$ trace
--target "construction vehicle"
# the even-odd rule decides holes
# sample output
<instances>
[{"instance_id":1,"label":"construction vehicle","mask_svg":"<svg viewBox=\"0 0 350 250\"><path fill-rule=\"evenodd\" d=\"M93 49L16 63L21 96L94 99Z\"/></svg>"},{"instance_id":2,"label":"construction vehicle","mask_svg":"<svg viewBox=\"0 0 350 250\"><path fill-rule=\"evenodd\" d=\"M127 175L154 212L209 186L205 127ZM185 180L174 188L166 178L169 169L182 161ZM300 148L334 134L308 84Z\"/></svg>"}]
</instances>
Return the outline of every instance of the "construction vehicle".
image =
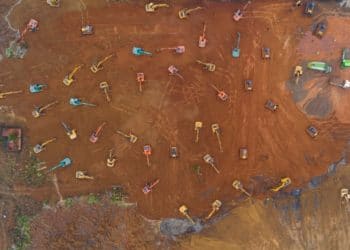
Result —
<instances>
[{"instance_id":1,"label":"construction vehicle","mask_svg":"<svg viewBox=\"0 0 350 250\"><path fill-rule=\"evenodd\" d=\"M130 132L128 133L130 134L126 134L123 132L118 130L118 131L115 132L117 133L128 139L128 141L132 143L136 143L136 142L138 138L138 137L133 134Z\"/></svg>"},{"instance_id":2,"label":"construction vehicle","mask_svg":"<svg viewBox=\"0 0 350 250\"><path fill-rule=\"evenodd\" d=\"M285 178L281 178L280 183L279 185L271 189L271 191L276 192L277 192L286 187L290 185L291 183L291 179L288 177L283 177Z\"/></svg>"},{"instance_id":3,"label":"construction vehicle","mask_svg":"<svg viewBox=\"0 0 350 250\"><path fill-rule=\"evenodd\" d=\"M242 184L239 180L234 180L232 184L233 188L235 188L235 189L240 191L247 195L249 197L251 197L251 194L247 192L244 188Z\"/></svg>"},{"instance_id":4,"label":"construction vehicle","mask_svg":"<svg viewBox=\"0 0 350 250\"><path fill-rule=\"evenodd\" d=\"M237 32L236 45L233 49L232 52L232 57L235 58L239 58L240 56L240 32Z\"/></svg>"},{"instance_id":5,"label":"construction vehicle","mask_svg":"<svg viewBox=\"0 0 350 250\"><path fill-rule=\"evenodd\" d=\"M22 147L22 132L21 128L15 127L2 127L1 130L1 141L4 146L6 151L9 152L17 152L21 151Z\"/></svg>"},{"instance_id":6,"label":"construction vehicle","mask_svg":"<svg viewBox=\"0 0 350 250\"><path fill-rule=\"evenodd\" d=\"M344 48L342 52L341 65L342 68L350 67L350 48Z\"/></svg>"},{"instance_id":7,"label":"construction vehicle","mask_svg":"<svg viewBox=\"0 0 350 250\"><path fill-rule=\"evenodd\" d=\"M103 69L103 63L104 63L108 60L114 56L114 54L111 54L107 56L100 61L96 64L92 64L92 67L91 65L90 69L93 73L97 73L99 71Z\"/></svg>"},{"instance_id":8,"label":"construction vehicle","mask_svg":"<svg viewBox=\"0 0 350 250\"><path fill-rule=\"evenodd\" d=\"M203 9L203 7L197 6L197 7L189 9L187 8L181 9L178 13L179 18L182 19L187 18L191 12L192 12Z\"/></svg>"},{"instance_id":9,"label":"construction vehicle","mask_svg":"<svg viewBox=\"0 0 350 250\"><path fill-rule=\"evenodd\" d=\"M171 51L175 52L175 54L183 54L185 51L185 46L181 45L173 47L162 48L155 50L158 52L160 52L164 50L173 50Z\"/></svg>"},{"instance_id":10,"label":"construction vehicle","mask_svg":"<svg viewBox=\"0 0 350 250\"><path fill-rule=\"evenodd\" d=\"M312 61L307 64L307 68L314 70L323 72L324 73L328 73L332 72L332 66L326 63L327 62L317 61Z\"/></svg>"},{"instance_id":11,"label":"construction vehicle","mask_svg":"<svg viewBox=\"0 0 350 250\"><path fill-rule=\"evenodd\" d=\"M84 102L79 98L75 97L71 97L73 98L70 98L69 103L70 105L75 106L88 106L95 107L96 105L91 103L85 102Z\"/></svg>"},{"instance_id":12,"label":"construction vehicle","mask_svg":"<svg viewBox=\"0 0 350 250\"><path fill-rule=\"evenodd\" d=\"M151 146L148 144L146 145L144 145L143 149L143 153L146 157L147 161L147 166L150 166L150 159L149 159L151 154L152 154Z\"/></svg>"},{"instance_id":13,"label":"construction vehicle","mask_svg":"<svg viewBox=\"0 0 350 250\"><path fill-rule=\"evenodd\" d=\"M148 12L155 12L157 8L168 7L170 6L167 4L162 3L156 4L152 2L151 2L147 4L145 4L145 11Z\"/></svg>"},{"instance_id":14,"label":"construction vehicle","mask_svg":"<svg viewBox=\"0 0 350 250\"><path fill-rule=\"evenodd\" d=\"M98 141L100 133L101 133L103 128L106 124L106 122L103 122L91 135L89 139L91 141L89 142L96 143Z\"/></svg>"},{"instance_id":15,"label":"construction vehicle","mask_svg":"<svg viewBox=\"0 0 350 250\"><path fill-rule=\"evenodd\" d=\"M295 83L298 84L298 82L303 73L303 69L302 66L298 65L295 67L294 73L295 79Z\"/></svg>"},{"instance_id":16,"label":"construction vehicle","mask_svg":"<svg viewBox=\"0 0 350 250\"><path fill-rule=\"evenodd\" d=\"M35 32L39 29L38 24L39 24L37 20L33 19L30 19L23 31L21 32L20 37L15 41L18 43L22 41L23 41L25 35L28 31Z\"/></svg>"},{"instance_id":17,"label":"construction vehicle","mask_svg":"<svg viewBox=\"0 0 350 250\"><path fill-rule=\"evenodd\" d=\"M110 151L109 149L109 153L106 161L106 166L110 168L115 166L116 160L117 160L116 157L113 152L114 151L112 148Z\"/></svg>"},{"instance_id":18,"label":"construction vehicle","mask_svg":"<svg viewBox=\"0 0 350 250\"><path fill-rule=\"evenodd\" d=\"M55 141L56 141L56 138L51 138L51 139L44 141L46 142L36 144L33 148L33 152L37 154L43 151L44 150L46 145Z\"/></svg>"},{"instance_id":19,"label":"construction vehicle","mask_svg":"<svg viewBox=\"0 0 350 250\"><path fill-rule=\"evenodd\" d=\"M250 91L254 90L253 89L253 81L248 79L249 80L245 80L244 84L245 90Z\"/></svg>"},{"instance_id":20,"label":"construction vehicle","mask_svg":"<svg viewBox=\"0 0 350 250\"><path fill-rule=\"evenodd\" d=\"M277 111L277 110L279 106L272 101L273 100L268 99L265 104L264 107L271 111Z\"/></svg>"},{"instance_id":21,"label":"construction vehicle","mask_svg":"<svg viewBox=\"0 0 350 250\"><path fill-rule=\"evenodd\" d=\"M92 25L85 25L81 27L81 34L85 36L86 35L92 35L94 33L94 29Z\"/></svg>"},{"instance_id":22,"label":"construction vehicle","mask_svg":"<svg viewBox=\"0 0 350 250\"><path fill-rule=\"evenodd\" d=\"M189 216L188 212L188 208L184 205L182 205L181 207L180 205L179 212L182 214L194 225L195 223L191 217Z\"/></svg>"},{"instance_id":23,"label":"construction vehicle","mask_svg":"<svg viewBox=\"0 0 350 250\"><path fill-rule=\"evenodd\" d=\"M300 7L302 4L302 0L295 0L295 5L294 3L295 7Z\"/></svg>"},{"instance_id":24,"label":"construction vehicle","mask_svg":"<svg viewBox=\"0 0 350 250\"><path fill-rule=\"evenodd\" d=\"M335 86L345 89L349 89L350 87L350 82L349 80L345 80L341 82L336 82L332 79L330 79L329 82L329 84Z\"/></svg>"},{"instance_id":25,"label":"construction vehicle","mask_svg":"<svg viewBox=\"0 0 350 250\"><path fill-rule=\"evenodd\" d=\"M42 92L44 88L48 86L47 84L42 84L37 83L33 84L30 84L29 89L30 93L38 93Z\"/></svg>"},{"instance_id":26,"label":"construction vehicle","mask_svg":"<svg viewBox=\"0 0 350 250\"><path fill-rule=\"evenodd\" d=\"M248 1L243 7L241 11L241 9L237 9L234 14L233 17L233 18L235 21L239 21L243 16L243 13L247 7L248 7L251 2L252 1Z\"/></svg>"},{"instance_id":27,"label":"construction vehicle","mask_svg":"<svg viewBox=\"0 0 350 250\"><path fill-rule=\"evenodd\" d=\"M311 17L313 14L314 10L316 6L316 3L313 1L308 1L306 4L304 12L306 15Z\"/></svg>"},{"instance_id":28,"label":"construction vehicle","mask_svg":"<svg viewBox=\"0 0 350 250\"><path fill-rule=\"evenodd\" d=\"M171 146L170 149L169 154L170 152L170 157L173 158L178 158L179 156L178 150L176 146Z\"/></svg>"},{"instance_id":29,"label":"construction vehicle","mask_svg":"<svg viewBox=\"0 0 350 250\"><path fill-rule=\"evenodd\" d=\"M219 126L216 122L215 124L212 124L211 127L213 133L216 134L219 146L219 148L220 152L224 152L223 151L220 135L221 131Z\"/></svg>"},{"instance_id":30,"label":"construction vehicle","mask_svg":"<svg viewBox=\"0 0 350 250\"><path fill-rule=\"evenodd\" d=\"M175 75L179 77L180 79L184 80L183 76L179 74L179 70L173 65L170 65L168 68L169 73L170 71L170 75Z\"/></svg>"},{"instance_id":31,"label":"construction vehicle","mask_svg":"<svg viewBox=\"0 0 350 250\"><path fill-rule=\"evenodd\" d=\"M317 129L317 128L312 125L311 125L307 127L306 130L307 133L310 137L315 138L318 134L319 133Z\"/></svg>"},{"instance_id":32,"label":"construction vehicle","mask_svg":"<svg viewBox=\"0 0 350 250\"><path fill-rule=\"evenodd\" d=\"M49 6L54 7L60 7L60 0L48 0L46 1Z\"/></svg>"},{"instance_id":33,"label":"construction vehicle","mask_svg":"<svg viewBox=\"0 0 350 250\"><path fill-rule=\"evenodd\" d=\"M197 121L196 120L194 129L196 133L195 143L198 143L199 139L199 134L201 127L202 129L203 123L201 121Z\"/></svg>"},{"instance_id":34,"label":"construction vehicle","mask_svg":"<svg viewBox=\"0 0 350 250\"><path fill-rule=\"evenodd\" d=\"M208 70L206 71L214 72L216 68L216 65L212 63L208 63L200 61L201 60L196 60L196 62L204 66L203 69Z\"/></svg>"},{"instance_id":35,"label":"construction vehicle","mask_svg":"<svg viewBox=\"0 0 350 250\"><path fill-rule=\"evenodd\" d=\"M72 162L70 158L67 157L65 158L56 165L50 168L47 172L48 173L53 171L59 168L64 168L70 166Z\"/></svg>"},{"instance_id":36,"label":"construction vehicle","mask_svg":"<svg viewBox=\"0 0 350 250\"><path fill-rule=\"evenodd\" d=\"M271 57L271 53L270 48L266 47L263 47L262 50L262 58L265 59L270 59Z\"/></svg>"},{"instance_id":37,"label":"construction vehicle","mask_svg":"<svg viewBox=\"0 0 350 250\"><path fill-rule=\"evenodd\" d=\"M218 174L220 173L218 169L217 169L215 165L215 161L213 157L209 154L207 154L203 156L203 160L208 164L211 165L211 166L216 172Z\"/></svg>"},{"instance_id":38,"label":"construction vehicle","mask_svg":"<svg viewBox=\"0 0 350 250\"><path fill-rule=\"evenodd\" d=\"M109 86L109 84L108 83L104 81L105 82L101 82L99 85L100 89L102 89L105 95L107 102L110 102L111 100L111 99L108 93L110 91Z\"/></svg>"},{"instance_id":39,"label":"construction vehicle","mask_svg":"<svg viewBox=\"0 0 350 250\"><path fill-rule=\"evenodd\" d=\"M215 85L211 85L211 86L215 91L216 89L217 95L218 96L220 100L225 101L228 99L228 95L222 90L219 90Z\"/></svg>"},{"instance_id":40,"label":"construction vehicle","mask_svg":"<svg viewBox=\"0 0 350 250\"><path fill-rule=\"evenodd\" d=\"M347 203L350 201L350 197L349 190L348 188L343 188L340 190L340 194L341 202L344 203L342 204Z\"/></svg>"},{"instance_id":41,"label":"construction vehicle","mask_svg":"<svg viewBox=\"0 0 350 250\"><path fill-rule=\"evenodd\" d=\"M199 36L198 46L201 48L207 47L206 46L207 41L205 31L206 33L206 25L204 22L203 26L203 30L202 35Z\"/></svg>"},{"instance_id":42,"label":"construction vehicle","mask_svg":"<svg viewBox=\"0 0 350 250\"><path fill-rule=\"evenodd\" d=\"M150 193L153 189L159 182L161 180L157 179L151 182L146 183L146 184L143 188L142 190L144 194L146 194Z\"/></svg>"},{"instance_id":43,"label":"construction vehicle","mask_svg":"<svg viewBox=\"0 0 350 250\"><path fill-rule=\"evenodd\" d=\"M18 91L14 91L4 92L0 93L0 99L3 99L8 95L16 94L24 92L21 90Z\"/></svg>"},{"instance_id":44,"label":"construction vehicle","mask_svg":"<svg viewBox=\"0 0 350 250\"><path fill-rule=\"evenodd\" d=\"M81 179L79 180L84 179L92 180L95 178L91 176L89 176L87 175L87 171L85 171L78 170L75 175L76 179Z\"/></svg>"},{"instance_id":45,"label":"construction vehicle","mask_svg":"<svg viewBox=\"0 0 350 250\"><path fill-rule=\"evenodd\" d=\"M82 64L80 65L75 66L73 70L68 74L67 74L63 80L63 82L66 86L70 86L71 85L73 81L75 81L74 75L75 75L77 71L81 69L83 65Z\"/></svg>"},{"instance_id":46,"label":"construction vehicle","mask_svg":"<svg viewBox=\"0 0 350 250\"><path fill-rule=\"evenodd\" d=\"M327 26L326 22L319 22L316 26L316 27L313 33L316 37L321 38L323 37L325 32L326 32L327 28Z\"/></svg>"},{"instance_id":47,"label":"construction vehicle","mask_svg":"<svg viewBox=\"0 0 350 250\"><path fill-rule=\"evenodd\" d=\"M248 159L248 149L245 147L243 147L239 149L239 155L240 159L244 160Z\"/></svg>"},{"instance_id":48,"label":"construction vehicle","mask_svg":"<svg viewBox=\"0 0 350 250\"><path fill-rule=\"evenodd\" d=\"M133 47L132 52L135 56L149 55L150 57L152 54L153 53L144 50L143 48L139 47Z\"/></svg>"},{"instance_id":49,"label":"construction vehicle","mask_svg":"<svg viewBox=\"0 0 350 250\"><path fill-rule=\"evenodd\" d=\"M61 122L61 123L65 130L68 137L72 140L76 139L77 137L77 133L76 129L72 129L67 125L63 122Z\"/></svg>"},{"instance_id":50,"label":"construction vehicle","mask_svg":"<svg viewBox=\"0 0 350 250\"><path fill-rule=\"evenodd\" d=\"M54 101L46 105L38 107L35 107L33 111L32 112L32 116L35 118L37 118L41 116L45 110L59 103L57 102L59 101Z\"/></svg>"},{"instance_id":51,"label":"construction vehicle","mask_svg":"<svg viewBox=\"0 0 350 250\"><path fill-rule=\"evenodd\" d=\"M139 91L142 92L142 87L145 81L144 74L143 72L140 72L136 74L136 79L139 85Z\"/></svg>"},{"instance_id":52,"label":"construction vehicle","mask_svg":"<svg viewBox=\"0 0 350 250\"><path fill-rule=\"evenodd\" d=\"M208 216L204 219L206 220L209 220L221 207L222 206L222 202L219 200L215 200L212 204L212 209Z\"/></svg>"}]
</instances>

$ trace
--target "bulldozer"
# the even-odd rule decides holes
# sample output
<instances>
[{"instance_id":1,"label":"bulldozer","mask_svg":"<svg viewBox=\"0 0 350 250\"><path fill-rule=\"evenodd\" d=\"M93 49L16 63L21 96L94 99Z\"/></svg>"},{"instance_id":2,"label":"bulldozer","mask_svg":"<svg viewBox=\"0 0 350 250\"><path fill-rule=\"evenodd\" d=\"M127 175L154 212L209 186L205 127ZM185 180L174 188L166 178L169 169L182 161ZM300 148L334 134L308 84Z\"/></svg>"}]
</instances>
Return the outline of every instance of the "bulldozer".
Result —
<instances>
[{"instance_id":1,"label":"bulldozer","mask_svg":"<svg viewBox=\"0 0 350 250\"><path fill-rule=\"evenodd\" d=\"M111 149L110 151L109 149L109 154L106 161L106 166L110 168L115 166L116 160L117 160L116 157L113 152L113 149Z\"/></svg>"},{"instance_id":2,"label":"bulldozer","mask_svg":"<svg viewBox=\"0 0 350 250\"><path fill-rule=\"evenodd\" d=\"M33 152L37 154L41 152L45 149L45 146L50 143L56 141L56 138L51 138L53 139L46 140L45 142L36 144L33 148Z\"/></svg>"},{"instance_id":3,"label":"bulldozer","mask_svg":"<svg viewBox=\"0 0 350 250\"><path fill-rule=\"evenodd\" d=\"M207 47L206 46L207 41L205 31L206 33L206 25L204 22L203 26L203 30L202 35L199 36L198 46L201 48Z\"/></svg>"},{"instance_id":4,"label":"bulldozer","mask_svg":"<svg viewBox=\"0 0 350 250\"><path fill-rule=\"evenodd\" d=\"M178 12L178 15L180 19L184 19L188 17L190 13L195 11L203 9L203 7L197 6L197 7L189 9L188 8L182 9Z\"/></svg>"},{"instance_id":5,"label":"bulldozer","mask_svg":"<svg viewBox=\"0 0 350 250\"><path fill-rule=\"evenodd\" d=\"M61 123L65 130L68 137L72 140L73 140L77 138L77 131L74 129L72 129L67 125L63 122L61 122Z\"/></svg>"},{"instance_id":6,"label":"bulldozer","mask_svg":"<svg viewBox=\"0 0 350 250\"><path fill-rule=\"evenodd\" d=\"M107 56L101 60L96 64L92 64L92 67L91 65L90 69L93 73L97 73L99 71L103 69L103 65L102 67L103 63L104 63L108 60L114 56L114 54L111 54Z\"/></svg>"},{"instance_id":7,"label":"bulldozer","mask_svg":"<svg viewBox=\"0 0 350 250\"><path fill-rule=\"evenodd\" d=\"M209 220L221 207L222 206L222 202L219 200L215 200L212 204L212 209L208 216L204 219L206 220Z\"/></svg>"},{"instance_id":8,"label":"bulldozer","mask_svg":"<svg viewBox=\"0 0 350 250\"><path fill-rule=\"evenodd\" d=\"M205 62L199 61L201 60L196 60L196 62L204 66L203 69L208 70L206 71L214 72L216 68L216 65L212 63Z\"/></svg>"},{"instance_id":9,"label":"bulldozer","mask_svg":"<svg viewBox=\"0 0 350 250\"><path fill-rule=\"evenodd\" d=\"M89 139L91 141L89 142L95 143L97 142L99 138L99 134L100 134L103 128L106 124L106 122L103 122L91 135Z\"/></svg>"},{"instance_id":10,"label":"bulldozer","mask_svg":"<svg viewBox=\"0 0 350 250\"><path fill-rule=\"evenodd\" d=\"M60 7L60 0L48 0L46 1L49 6L52 7L57 7L55 8Z\"/></svg>"},{"instance_id":11,"label":"bulldozer","mask_svg":"<svg viewBox=\"0 0 350 250\"><path fill-rule=\"evenodd\" d=\"M199 132L202 127L203 127L203 123L200 121L196 121L195 123L195 127L194 129L196 133L195 143L198 143L199 139Z\"/></svg>"},{"instance_id":12,"label":"bulldozer","mask_svg":"<svg viewBox=\"0 0 350 250\"><path fill-rule=\"evenodd\" d=\"M45 110L49 108L54 105L58 104L58 101L54 101L46 105L38 107L34 107L36 108L32 111L32 115L35 119L36 118L40 117L43 113L44 111Z\"/></svg>"},{"instance_id":13,"label":"bulldozer","mask_svg":"<svg viewBox=\"0 0 350 250\"><path fill-rule=\"evenodd\" d=\"M247 195L249 197L251 197L251 194L246 191L243 187L242 183L238 180L234 180L232 184L233 188L235 188L235 189L240 191Z\"/></svg>"},{"instance_id":14,"label":"bulldozer","mask_svg":"<svg viewBox=\"0 0 350 250\"><path fill-rule=\"evenodd\" d=\"M271 191L276 192L277 192L286 187L290 185L291 183L291 179L288 177L283 177L285 178L281 178L280 183L279 185L273 188L271 188Z\"/></svg>"},{"instance_id":15,"label":"bulldozer","mask_svg":"<svg viewBox=\"0 0 350 250\"><path fill-rule=\"evenodd\" d=\"M223 152L223 150L220 136L221 130L219 126L219 124L215 123L216 124L212 124L211 127L212 131L217 137L218 142L219 146L220 153L221 152Z\"/></svg>"},{"instance_id":16,"label":"bulldozer","mask_svg":"<svg viewBox=\"0 0 350 250\"><path fill-rule=\"evenodd\" d=\"M137 139L138 139L137 136L136 136L130 132L129 134L125 134L124 132L118 130L117 132L116 130L116 132L129 140L129 142L134 143L136 143Z\"/></svg>"},{"instance_id":17,"label":"bulldozer","mask_svg":"<svg viewBox=\"0 0 350 250\"><path fill-rule=\"evenodd\" d=\"M4 92L0 93L0 99L3 99L8 95L16 94L24 92L21 90L18 91L12 91Z\"/></svg>"},{"instance_id":18,"label":"bulldozer","mask_svg":"<svg viewBox=\"0 0 350 250\"><path fill-rule=\"evenodd\" d=\"M110 102L111 100L111 99L108 92L110 91L109 85L108 83L104 81L105 82L101 82L99 85L100 89L102 89L105 95L107 102Z\"/></svg>"},{"instance_id":19,"label":"bulldozer","mask_svg":"<svg viewBox=\"0 0 350 250\"><path fill-rule=\"evenodd\" d=\"M152 2L151 2L145 5L145 11L148 12L155 12L157 8L168 7L170 6L167 4L162 3L156 4Z\"/></svg>"},{"instance_id":20,"label":"bulldozer","mask_svg":"<svg viewBox=\"0 0 350 250\"><path fill-rule=\"evenodd\" d=\"M95 177L89 176L87 175L87 171L85 171L77 170L75 175L76 179L82 180L83 179L93 180L94 178Z\"/></svg>"},{"instance_id":21,"label":"bulldozer","mask_svg":"<svg viewBox=\"0 0 350 250\"><path fill-rule=\"evenodd\" d=\"M75 82L74 75L75 75L77 71L81 69L83 65L81 64L79 65L74 67L74 69L68 74L67 74L63 80L63 82L66 86L70 86L71 85L74 80Z\"/></svg>"},{"instance_id":22,"label":"bulldozer","mask_svg":"<svg viewBox=\"0 0 350 250\"><path fill-rule=\"evenodd\" d=\"M180 205L179 212L182 214L194 225L195 223L191 217L189 216L188 212L188 208L184 205L182 205L181 207Z\"/></svg>"}]
</instances>

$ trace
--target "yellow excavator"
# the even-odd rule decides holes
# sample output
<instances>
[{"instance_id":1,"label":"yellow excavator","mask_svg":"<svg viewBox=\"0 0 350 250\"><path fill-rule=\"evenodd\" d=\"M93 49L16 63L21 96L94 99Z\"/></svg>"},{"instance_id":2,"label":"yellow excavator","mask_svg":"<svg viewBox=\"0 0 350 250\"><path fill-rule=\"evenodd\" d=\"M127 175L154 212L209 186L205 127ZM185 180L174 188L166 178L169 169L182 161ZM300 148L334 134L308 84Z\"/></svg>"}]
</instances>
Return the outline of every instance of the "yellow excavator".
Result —
<instances>
[{"instance_id":1,"label":"yellow excavator","mask_svg":"<svg viewBox=\"0 0 350 250\"><path fill-rule=\"evenodd\" d=\"M103 69L103 68L102 64L108 60L112 57L113 57L114 54L110 54L112 55L109 55L104 58L96 64L93 64L90 68L93 73L97 73L99 71Z\"/></svg>"},{"instance_id":2,"label":"yellow excavator","mask_svg":"<svg viewBox=\"0 0 350 250\"><path fill-rule=\"evenodd\" d=\"M156 9L162 7L169 7L169 5L167 4L162 3L156 4L152 2L151 2L145 5L145 11L148 12L155 12Z\"/></svg>"},{"instance_id":3,"label":"yellow excavator","mask_svg":"<svg viewBox=\"0 0 350 250\"><path fill-rule=\"evenodd\" d=\"M204 219L206 220L209 220L221 207L222 206L222 202L219 200L215 200L212 204L212 209L208 216Z\"/></svg>"},{"instance_id":4,"label":"yellow excavator","mask_svg":"<svg viewBox=\"0 0 350 250\"><path fill-rule=\"evenodd\" d=\"M181 207L180 205L179 212L185 216L193 225L195 224L194 220L189 216L188 212L188 208L184 205L182 205Z\"/></svg>"},{"instance_id":5,"label":"yellow excavator","mask_svg":"<svg viewBox=\"0 0 350 250\"><path fill-rule=\"evenodd\" d=\"M87 171L76 171L76 179L88 179L93 180L94 178L95 177L89 176L87 175Z\"/></svg>"},{"instance_id":6,"label":"yellow excavator","mask_svg":"<svg viewBox=\"0 0 350 250\"><path fill-rule=\"evenodd\" d=\"M58 104L58 101L54 101L50 103L43 106L37 107L36 106L32 112L32 116L35 118L39 118L38 117L42 116L43 112L47 109L54 105Z\"/></svg>"},{"instance_id":7,"label":"yellow excavator","mask_svg":"<svg viewBox=\"0 0 350 250\"><path fill-rule=\"evenodd\" d=\"M194 8L189 9L185 8L186 9L181 9L178 13L180 19L182 19L187 18L190 13L198 10L202 9L204 8L199 6Z\"/></svg>"},{"instance_id":8,"label":"yellow excavator","mask_svg":"<svg viewBox=\"0 0 350 250\"><path fill-rule=\"evenodd\" d=\"M75 67L74 68L68 75L67 74L63 80L63 82L66 86L70 86L73 81L75 81L74 76L77 71L80 70L83 65L82 64Z\"/></svg>"},{"instance_id":9,"label":"yellow excavator","mask_svg":"<svg viewBox=\"0 0 350 250\"><path fill-rule=\"evenodd\" d=\"M291 184L291 179L288 177L283 177L285 178L281 178L280 183L279 185L271 189L271 191L276 192L277 192Z\"/></svg>"}]
</instances>

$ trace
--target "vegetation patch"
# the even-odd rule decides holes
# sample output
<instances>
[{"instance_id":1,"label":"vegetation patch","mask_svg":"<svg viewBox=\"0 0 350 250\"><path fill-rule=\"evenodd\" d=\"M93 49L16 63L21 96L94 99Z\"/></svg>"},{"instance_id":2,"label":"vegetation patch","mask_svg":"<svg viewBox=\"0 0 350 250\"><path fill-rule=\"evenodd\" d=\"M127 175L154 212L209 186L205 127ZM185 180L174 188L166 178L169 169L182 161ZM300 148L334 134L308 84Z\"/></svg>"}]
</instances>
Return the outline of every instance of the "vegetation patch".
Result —
<instances>
[{"instance_id":1,"label":"vegetation patch","mask_svg":"<svg viewBox=\"0 0 350 250\"><path fill-rule=\"evenodd\" d=\"M30 155L28 160L26 161L25 166L21 173L22 180L29 186L33 186L37 187L42 185L45 183L46 179L46 174L45 174L41 171L42 165L42 164L34 155Z\"/></svg>"},{"instance_id":2,"label":"vegetation patch","mask_svg":"<svg viewBox=\"0 0 350 250\"><path fill-rule=\"evenodd\" d=\"M16 222L16 226L13 233L13 237L15 245L14 249L17 250L22 250L26 249L30 246L31 242L30 229L30 222L31 220L29 216L24 215L20 215L19 217L18 215Z\"/></svg>"}]
</instances>

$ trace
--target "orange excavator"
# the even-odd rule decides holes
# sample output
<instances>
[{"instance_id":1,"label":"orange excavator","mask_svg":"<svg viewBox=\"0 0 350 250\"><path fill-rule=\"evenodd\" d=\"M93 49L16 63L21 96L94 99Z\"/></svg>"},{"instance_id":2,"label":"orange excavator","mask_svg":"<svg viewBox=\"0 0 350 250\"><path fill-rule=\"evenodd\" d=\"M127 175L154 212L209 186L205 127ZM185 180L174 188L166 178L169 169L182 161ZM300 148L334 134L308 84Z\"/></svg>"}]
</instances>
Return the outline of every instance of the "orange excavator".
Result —
<instances>
[{"instance_id":1,"label":"orange excavator","mask_svg":"<svg viewBox=\"0 0 350 250\"><path fill-rule=\"evenodd\" d=\"M23 41L25 34L29 31L34 32L38 30L39 28L38 29L38 24L39 24L37 20L33 19L30 19L30 20L27 24L23 31L21 32L20 36L17 40L18 43L22 41Z\"/></svg>"},{"instance_id":2,"label":"orange excavator","mask_svg":"<svg viewBox=\"0 0 350 250\"><path fill-rule=\"evenodd\" d=\"M103 122L91 135L89 139L91 141L89 142L95 143L97 142L99 138L99 134L100 134L103 128L106 124L106 122Z\"/></svg>"}]
</instances>

